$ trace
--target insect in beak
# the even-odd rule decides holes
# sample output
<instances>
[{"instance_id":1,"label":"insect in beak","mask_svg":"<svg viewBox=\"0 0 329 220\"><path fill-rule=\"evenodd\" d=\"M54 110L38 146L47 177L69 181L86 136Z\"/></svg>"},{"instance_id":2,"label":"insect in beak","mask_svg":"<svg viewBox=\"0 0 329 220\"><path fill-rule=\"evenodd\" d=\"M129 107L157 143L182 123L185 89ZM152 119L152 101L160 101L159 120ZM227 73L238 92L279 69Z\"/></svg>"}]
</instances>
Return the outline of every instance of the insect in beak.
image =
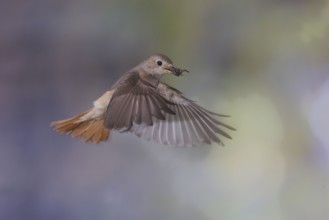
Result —
<instances>
[{"instance_id":1,"label":"insect in beak","mask_svg":"<svg viewBox=\"0 0 329 220\"><path fill-rule=\"evenodd\" d=\"M181 74L184 72L190 73L189 72L189 71L185 69L175 68L177 67L172 66L171 67L165 68L165 69L169 71L173 74L177 76L183 75Z\"/></svg>"}]
</instances>

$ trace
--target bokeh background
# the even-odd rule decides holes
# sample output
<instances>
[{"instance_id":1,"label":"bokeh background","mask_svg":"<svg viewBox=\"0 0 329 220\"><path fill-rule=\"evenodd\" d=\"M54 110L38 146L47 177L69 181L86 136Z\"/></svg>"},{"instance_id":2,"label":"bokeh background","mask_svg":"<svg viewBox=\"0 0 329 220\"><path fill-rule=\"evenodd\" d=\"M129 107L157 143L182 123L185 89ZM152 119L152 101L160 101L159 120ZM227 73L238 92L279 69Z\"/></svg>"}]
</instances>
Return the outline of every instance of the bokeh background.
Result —
<instances>
[{"instance_id":1,"label":"bokeh background","mask_svg":"<svg viewBox=\"0 0 329 220\"><path fill-rule=\"evenodd\" d=\"M185 219L196 220L272 220L329 219L329 0L226 0L180 1L60 0L12 0L0 2L0 219L51 220L104 220L181 220ZM233 140L224 140L225 148L215 145L196 148L174 148L144 141L130 134L114 133L110 140L97 146L53 132L49 126L51 121L69 117L90 107L92 102L114 83L122 73L156 51L167 54L177 66L189 69L191 73L179 78L170 75L163 80L181 90L190 98L211 110L232 115L224 121L238 129L231 133Z\"/></svg>"}]
</instances>

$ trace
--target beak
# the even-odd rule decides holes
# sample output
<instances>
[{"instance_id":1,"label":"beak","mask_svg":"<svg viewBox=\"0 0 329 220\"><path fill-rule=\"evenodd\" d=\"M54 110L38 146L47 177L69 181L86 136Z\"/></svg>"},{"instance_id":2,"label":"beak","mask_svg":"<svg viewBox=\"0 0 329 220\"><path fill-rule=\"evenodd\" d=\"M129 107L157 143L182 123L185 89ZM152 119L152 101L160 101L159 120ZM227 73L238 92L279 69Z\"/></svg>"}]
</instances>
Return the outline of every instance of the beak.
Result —
<instances>
[{"instance_id":1,"label":"beak","mask_svg":"<svg viewBox=\"0 0 329 220\"><path fill-rule=\"evenodd\" d=\"M184 72L190 73L189 72L189 71L185 69L175 68L177 67L172 66L164 68L169 71L173 74L177 76L183 75L181 74Z\"/></svg>"}]
</instances>

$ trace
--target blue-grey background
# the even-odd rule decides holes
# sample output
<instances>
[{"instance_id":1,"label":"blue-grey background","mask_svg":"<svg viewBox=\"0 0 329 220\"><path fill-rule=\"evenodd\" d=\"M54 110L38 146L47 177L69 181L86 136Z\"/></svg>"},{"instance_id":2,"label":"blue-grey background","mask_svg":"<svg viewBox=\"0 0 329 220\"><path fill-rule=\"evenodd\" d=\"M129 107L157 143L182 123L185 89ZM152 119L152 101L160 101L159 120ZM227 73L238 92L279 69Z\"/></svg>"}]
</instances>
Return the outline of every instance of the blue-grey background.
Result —
<instances>
[{"instance_id":1,"label":"blue-grey background","mask_svg":"<svg viewBox=\"0 0 329 220\"><path fill-rule=\"evenodd\" d=\"M91 1L12 0L0 2L0 220L42 220L46 219L77 220L102 219L125 220L200 220L274 220L327 219L329 215L329 43L329 1L323 0L310 1L256 0L150 1L95 0ZM170 56L177 66L189 69L191 73L181 77L168 76L163 80L181 90L189 97L208 109L233 116L222 120L238 129L231 133L233 140L224 140L226 147L204 146L197 148L174 148L144 141L130 134L114 133L108 142L96 145L53 132L49 126L51 121L69 117L90 107L93 101L115 82L121 74L154 52L160 52Z\"/></svg>"}]
</instances>

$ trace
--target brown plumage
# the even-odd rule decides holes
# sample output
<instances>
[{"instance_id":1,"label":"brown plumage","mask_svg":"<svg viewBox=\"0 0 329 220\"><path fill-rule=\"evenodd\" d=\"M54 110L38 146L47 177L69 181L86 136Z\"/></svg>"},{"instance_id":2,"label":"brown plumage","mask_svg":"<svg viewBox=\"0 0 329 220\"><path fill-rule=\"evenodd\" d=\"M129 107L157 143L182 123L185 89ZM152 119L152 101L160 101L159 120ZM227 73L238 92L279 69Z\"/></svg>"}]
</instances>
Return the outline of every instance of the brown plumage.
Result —
<instances>
[{"instance_id":1,"label":"brown plumage","mask_svg":"<svg viewBox=\"0 0 329 220\"><path fill-rule=\"evenodd\" d=\"M79 136L86 142L90 141L96 144L102 141L106 141L108 138L110 133L108 129L103 126L104 122L104 119L90 119L85 121L81 121L80 118L84 116L92 110L90 109L75 116L67 119L63 120L56 121L51 123L51 126L55 128L54 129L56 132L69 134L73 137L79 137Z\"/></svg>"},{"instance_id":2,"label":"brown plumage","mask_svg":"<svg viewBox=\"0 0 329 220\"><path fill-rule=\"evenodd\" d=\"M165 145L182 146L191 146L205 144L210 144L213 142L223 145L223 143L218 136L222 136L230 139L230 135L224 129L235 130L234 128L221 122L217 118L226 116L212 112L198 105L194 102L188 99L178 90L160 82L161 76L166 73L171 73L178 76L187 71L174 67L171 60L164 55L157 54L151 56L140 64L123 75L111 88L95 101L92 108L69 119L53 122L51 125L57 132L71 134L72 137L80 137L86 142L90 141L97 143L107 140L109 135L109 130L118 130L122 132L130 132L141 138L154 141Z\"/></svg>"}]
</instances>

